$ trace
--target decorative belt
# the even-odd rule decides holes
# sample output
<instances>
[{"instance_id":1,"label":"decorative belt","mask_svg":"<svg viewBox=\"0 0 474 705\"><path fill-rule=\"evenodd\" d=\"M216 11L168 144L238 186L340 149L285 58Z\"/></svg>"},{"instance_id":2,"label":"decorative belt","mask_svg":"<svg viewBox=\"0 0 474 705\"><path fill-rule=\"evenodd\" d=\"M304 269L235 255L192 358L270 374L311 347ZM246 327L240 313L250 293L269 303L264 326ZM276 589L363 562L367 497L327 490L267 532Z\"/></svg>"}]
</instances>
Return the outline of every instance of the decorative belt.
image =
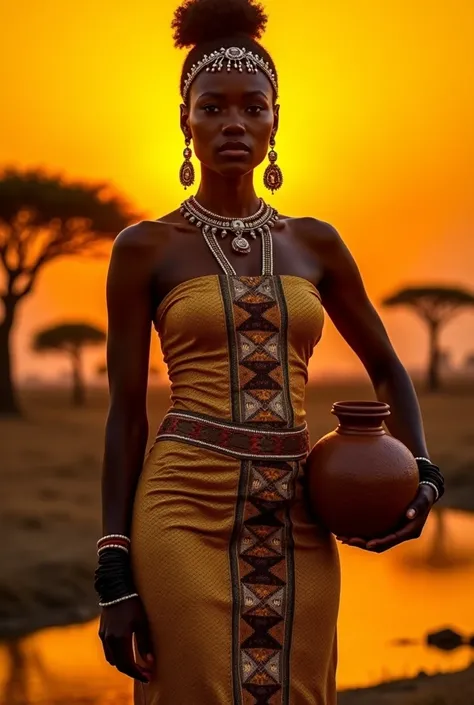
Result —
<instances>
[{"instance_id":1,"label":"decorative belt","mask_svg":"<svg viewBox=\"0 0 474 705\"><path fill-rule=\"evenodd\" d=\"M166 414L159 428L156 440L176 440L217 451L238 458L246 459L287 460L296 460L305 458L309 451L309 435L306 424L292 429L260 429L259 424L247 425L236 423L229 423L220 419L186 411L178 411L172 410Z\"/></svg>"}]
</instances>

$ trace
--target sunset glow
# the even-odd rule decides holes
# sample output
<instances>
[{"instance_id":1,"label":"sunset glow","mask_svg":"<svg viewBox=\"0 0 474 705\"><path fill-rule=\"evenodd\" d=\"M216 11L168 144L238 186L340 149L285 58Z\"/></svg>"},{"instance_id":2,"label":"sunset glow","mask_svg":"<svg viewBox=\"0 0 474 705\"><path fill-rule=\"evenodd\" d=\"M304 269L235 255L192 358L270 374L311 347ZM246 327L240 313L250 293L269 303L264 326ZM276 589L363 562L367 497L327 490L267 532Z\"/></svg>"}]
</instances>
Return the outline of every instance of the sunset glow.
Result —
<instances>
[{"instance_id":1,"label":"sunset glow","mask_svg":"<svg viewBox=\"0 0 474 705\"><path fill-rule=\"evenodd\" d=\"M276 60L281 86L281 127L276 142L285 181L282 192L269 199L281 211L291 215L311 215L331 222L343 235L356 257L374 303L402 284L427 282L454 283L474 290L474 53L472 48L473 0L454 0L447 5L418 0L309 3L303 0L268 0L269 29L264 41ZM9 67L2 77L2 127L0 131L0 166L43 167L75 179L110 181L147 217L155 218L175 208L185 196L178 179L183 143L179 127L178 77L184 54L173 48L169 26L176 0L143 0L135 5L119 0L68 2L17 0L3 10L2 65ZM32 356L28 347L32 332L59 319L82 319L105 325L104 279L107 262L64 261L45 269L34 294L23 304L15 337L17 375L23 376L50 363ZM383 311L383 316L402 359L410 366L423 364L427 345L424 328L410 314ZM326 336L312 366L313 373L355 371L358 363L328 325ZM447 330L442 342L453 351L456 363L474 346L474 313L464 313Z\"/></svg>"}]
</instances>

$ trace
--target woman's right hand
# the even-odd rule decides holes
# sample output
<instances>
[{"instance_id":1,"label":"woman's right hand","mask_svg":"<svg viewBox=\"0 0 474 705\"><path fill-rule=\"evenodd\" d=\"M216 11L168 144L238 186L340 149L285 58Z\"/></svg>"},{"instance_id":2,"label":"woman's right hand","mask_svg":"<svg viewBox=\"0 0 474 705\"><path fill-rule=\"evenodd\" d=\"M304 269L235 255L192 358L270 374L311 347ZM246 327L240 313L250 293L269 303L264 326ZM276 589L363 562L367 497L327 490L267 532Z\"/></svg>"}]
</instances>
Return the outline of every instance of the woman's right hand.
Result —
<instances>
[{"instance_id":1,"label":"woman's right hand","mask_svg":"<svg viewBox=\"0 0 474 705\"><path fill-rule=\"evenodd\" d=\"M100 619L99 636L102 642L106 659L110 664L126 675L147 684L151 679L154 660L152 652L152 645L147 620L143 606L139 598L135 597L104 608ZM139 665L136 661L133 646L133 640L134 634L138 653L146 666Z\"/></svg>"}]
</instances>

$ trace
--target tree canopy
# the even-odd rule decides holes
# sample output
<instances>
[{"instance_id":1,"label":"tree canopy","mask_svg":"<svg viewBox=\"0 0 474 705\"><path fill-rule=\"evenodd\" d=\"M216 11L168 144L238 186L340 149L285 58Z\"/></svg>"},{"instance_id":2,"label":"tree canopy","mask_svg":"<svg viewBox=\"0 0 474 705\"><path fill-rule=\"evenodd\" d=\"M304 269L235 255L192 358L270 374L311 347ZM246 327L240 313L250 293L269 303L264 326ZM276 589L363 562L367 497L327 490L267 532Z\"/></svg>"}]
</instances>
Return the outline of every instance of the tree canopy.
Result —
<instances>
[{"instance_id":1,"label":"tree canopy","mask_svg":"<svg viewBox=\"0 0 474 705\"><path fill-rule=\"evenodd\" d=\"M462 288L456 287L438 286L409 287L401 289L394 294L384 299L383 304L388 307L403 306L407 306L411 307L421 316L427 320L433 320L439 322L443 321L458 308L468 306L474 306L474 294Z\"/></svg>"},{"instance_id":2,"label":"tree canopy","mask_svg":"<svg viewBox=\"0 0 474 705\"><path fill-rule=\"evenodd\" d=\"M440 387L440 368L443 361L443 352L440 347L440 331L451 319L455 315L467 307L474 307L474 294L467 290L459 287L441 286L423 286L403 288L385 299L382 304L389 307L405 306L412 309L427 325L429 337L429 351L427 377L427 388L431 391L437 391Z\"/></svg>"},{"instance_id":3,"label":"tree canopy","mask_svg":"<svg viewBox=\"0 0 474 705\"><path fill-rule=\"evenodd\" d=\"M140 219L140 215L132 212L125 200L114 193L111 187L105 183L93 184L69 181L58 175L51 175L40 169L21 171L8 167L0 175L0 300L3 305L0 315L0 414L17 414L21 412L13 376L11 338L19 303L34 290L40 272L45 265L61 257L74 256L93 256L105 253L104 244L110 242L127 226Z\"/></svg>"},{"instance_id":4,"label":"tree canopy","mask_svg":"<svg viewBox=\"0 0 474 705\"><path fill-rule=\"evenodd\" d=\"M83 323L63 323L38 332L33 339L33 349L37 352L50 351L54 350L71 352L74 349L90 345L96 345L105 342L106 336L104 331L94 326Z\"/></svg>"},{"instance_id":5,"label":"tree canopy","mask_svg":"<svg viewBox=\"0 0 474 705\"><path fill-rule=\"evenodd\" d=\"M37 353L54 352L68 353L72 367L72 402L74 406L82 406L85 402L85 380L83 372L83 365L82 354L85 347L105 343L106 335L104 331L92 325L80 323L63 323L40 331L34 336L32 347Z\"/></svg>"},{"instance_id":6,"label":"tree canopy","mask_svg":"<svg viewBox=\"0 0 474 705\"><path fill-rule=\"evenodd\" d=\"M139 216L132 213L124 200L112 194L110 187L106 183L90 184L78 182L67 182L60 176L47 174L40 170L20 171L7 168L0 177L0 262L6 274L6 287L1 293L2 298L10 297L20 299L32 290L38 273L42 266L61 256L90 255L97 251L98 244L113 240L120 231Z\"/></svg>"}]
</instances>

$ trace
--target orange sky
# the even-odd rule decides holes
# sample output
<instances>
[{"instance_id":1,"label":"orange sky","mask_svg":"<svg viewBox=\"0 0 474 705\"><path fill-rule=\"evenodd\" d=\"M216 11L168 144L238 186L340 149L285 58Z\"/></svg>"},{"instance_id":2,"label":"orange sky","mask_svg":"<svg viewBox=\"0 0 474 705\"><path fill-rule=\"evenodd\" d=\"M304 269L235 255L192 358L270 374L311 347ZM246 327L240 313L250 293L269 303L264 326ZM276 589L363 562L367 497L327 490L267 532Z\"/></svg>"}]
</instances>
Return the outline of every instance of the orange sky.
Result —
<instances>
[{"instance_id":1,"label":"orange sky","mask_svg":"<svg viewBox=\"0 0 474 705\"><path fill-rule=\"evenodd\" d=\"M265 42L278 64L281 87L281 129L276 143L286 185L271 201L283 212L316 216L335 224L355 254L374 303L401 284L416 282L453 282L474 288L474 57L472 46L474 7L472 0L452 0L448 5L425 0L334 0L330 3L310 3L305 0L267 0L270 22ZM75 178L110 181L153 219L174 208L185 195L177 179L183 146L178 121L178 76L183 54L173 48L169 27L175 0L108 0L59 3L52 0L16 0L2 11L1 61L3 106L0 118L0 165L43 166ZM65 318L84 319L101 324L105 323L104 282L106 263L60 261L44 270L36 291L23 305L15 337L18 375L39 371L57 375L64 367L59 360L35 358L28 351L30 336L37 328ZM427 349L424 329L408 313L382 312L400 356L410 366L422 364ZM355 371L358 363L328 325L326 336L312 366L313 373ZM464 314L446 330L442 343L453 348L456 363L474 346L474 312Z\"/></svg>"}]
</instances>

